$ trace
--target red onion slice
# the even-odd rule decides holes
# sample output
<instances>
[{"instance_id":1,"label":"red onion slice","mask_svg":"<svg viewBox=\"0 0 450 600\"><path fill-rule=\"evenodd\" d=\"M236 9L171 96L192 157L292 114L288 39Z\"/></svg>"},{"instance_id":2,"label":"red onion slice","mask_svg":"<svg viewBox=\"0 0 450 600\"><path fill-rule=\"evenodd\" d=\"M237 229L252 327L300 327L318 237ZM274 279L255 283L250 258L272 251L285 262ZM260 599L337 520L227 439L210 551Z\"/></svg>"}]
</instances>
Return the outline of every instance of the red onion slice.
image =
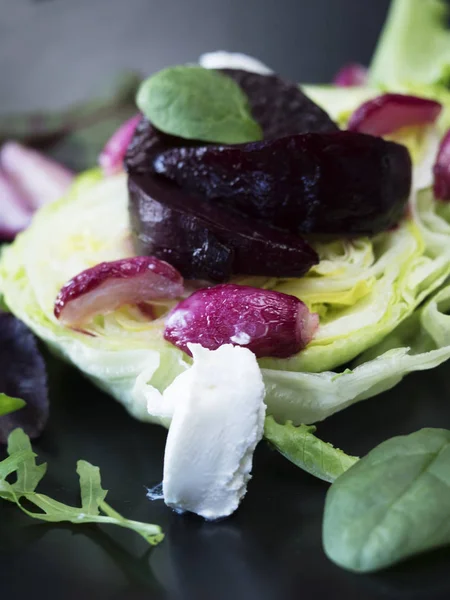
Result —
<instances>
[{"instance_id":1,"label":"red onion slice","mask_svg":"<svg viewBox=\"0 0 450 600\"><path fill-rule=\"evenodd\" d=\"M333 84L339 87L348 87L363 86L367 83L368 77L368 71L366 67L357 63L351 63L342 67L336 74L333 80Z\"/></svg>"},{"instance_id":2,"label":"red onion slice","mask_svg":"<svg viewBox=\"0 0 450 600\"><path fill-rule=\"evenodd\" d=\"M3 170L28 201L29 208L33 211L45 204L56 200L63 196L74 180L74 174L58 163L36 151L25 147L15 142L8 142L0 149L0 165Z\"/></svg>"},{"instance_id":3,"label":"red onion slice","mask_svg":"<svg viewBox=\"0 0 450 600\"><path fill-rule=\"evenodd\" d=\"M27 227L31 218L31 213L27 206L27 200L10 180L5 173L0 170L0 240L11 241L21 231Z\"/></svg>"},{"instance_id":4,"label":"red onion slice","mask_svg":"<svg viewBox=\"0 0 450 600\"><path fill-rule=\"evenodd\" d=\"M364 103L354 112L349 121L348 130L378 136L387 135L403 127L428 125L434 123L441 113L442 105L435 101L414 96L395 94L385 94Z\"/></svg>"},{"instance_id":5,"label":"red onion slice","mask_svg":"<svg viewBox=\"0 0 450 600\"><path fill-rule=\"evenodd\" d=\"M126 304L139 305L148 301L160 299L173 299L181 296L184 288L183 279L177 270L167 263L156 258L140 256L116 261L101 263L80 273L63 286L55 301L54 314L63 324L70 326L82 325L90 320L97 314L103 314L117 309Z\"/></svg>"},{"instance_id":6,"label":"red onion slice","mask_svg":"<svg viewBox=\"0 0 450 600\"><path fill-rule=\"evenodd\" d=\"M127 149L133 137L136 128L142 116L138 114L127 121L115 132L106 144L99 157L99 164L106 176L113 175L121 170Z\"/></svg>"},{"instance_id":7,"label":"red onion slice","mask_svg":"<svg viewBox=\"0 0 450 600\"><path fill-rule=\"evenodd\" d=\"M275 357L286 358L299 352L309 343L318 327L319 322L317 314L310 313L306 305L293 296L274 291L232 284L225 284L206 289L199 290L179 303L169 314L164 335L165 339L190 355L188 343L198 343L212 351L224 344L242 345L250 349L258 357Z\"/></svg>"},{"instance_id":8,"label":"red onion slice","mask_svg":"<svg viewBox=\"0 0 450 600\"><path fill-rule=\"evenodd\" d=\"M448 201L450 200L450 129L441 142L435 164L433 168L434 180L434 194L437 199Z\"/></svg>"}]
</instances>

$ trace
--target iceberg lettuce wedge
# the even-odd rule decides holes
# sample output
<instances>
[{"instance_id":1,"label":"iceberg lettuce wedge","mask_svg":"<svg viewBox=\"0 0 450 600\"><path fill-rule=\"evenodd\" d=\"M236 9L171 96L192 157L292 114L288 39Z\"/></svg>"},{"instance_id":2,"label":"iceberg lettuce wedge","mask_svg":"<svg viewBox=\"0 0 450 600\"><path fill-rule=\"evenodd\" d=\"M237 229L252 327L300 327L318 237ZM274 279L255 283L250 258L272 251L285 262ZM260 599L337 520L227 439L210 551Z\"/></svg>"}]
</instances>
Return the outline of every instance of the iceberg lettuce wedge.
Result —
<instances>
[{"instance_id":1,"label":"iceberg lettuce wedge","mask_svg":"<svg viewBox=\"0 0 450 600\"><path fill-rule=\"evenodd\" d=\"M350 241L314 242L322 260L305 278L294 280L239 278L240 283L245 282L291 293L301 298L321 315L321 326L315 340L301 353L290 359L261 359L269 410L279 421L292 420L295 424L319 421L351 404L390 388L409 372L431 368L450 358L450 342L447 338L446 301L450 288L443 288L419 313L415 309L444 283L450 272L450 208L435 201L429 189L415 194L411 218L404 220L397 229L374 237ZM97 385L120 401L135 418L167 424L169 420L147 413L147 398L152 389L163 390L190 365L190 358L163 339L164 314L171 306L170 302L158 307L160 318L150 322L131 306L94 319L86 326L87 334L64 327L53 315L54 300L61 286L75 274L102 261L124 258L133 254L128 223L126 181L124 173L107 179L95 170L79 177L67 197L40 210L29 228L3 251L0 266L0 285L9 308L59 355L74 364ZM414 324L417 340L425 340L419 349L400 335L405 322ZM333 371L358 357L359 363L352 371L341 373Z\"/></svg>"}]
</instances>

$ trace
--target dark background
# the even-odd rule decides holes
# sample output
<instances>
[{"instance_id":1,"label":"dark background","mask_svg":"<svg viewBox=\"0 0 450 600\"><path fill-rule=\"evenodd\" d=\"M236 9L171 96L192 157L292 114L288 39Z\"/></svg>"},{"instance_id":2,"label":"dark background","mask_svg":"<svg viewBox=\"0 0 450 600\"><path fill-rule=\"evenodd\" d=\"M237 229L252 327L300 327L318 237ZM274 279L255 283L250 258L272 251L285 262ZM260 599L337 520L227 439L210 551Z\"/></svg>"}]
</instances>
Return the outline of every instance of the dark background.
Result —
<instances>
[{"instance_id":1,"label":"dark background","mask_svg":"<svg viewBox=\"0 0 450 600\"><path fill-rule=\"evenodd\" d=\"M135 68L147 74L165 66L196 60L202 52L219 49L244 52L256 56L280 73L303 82L326 82L343 63L354 59L368 64L390 0L72 0L0 0L0 109L4 111L57 107L82 99L117 71L126 68Z\"/></svg>"},{"instance_id":2,"label":"dark background","mask_svg":"<svg viewBox=\"0 0 450 600\"><path fill-rule=\"evenodd\" d=\"M101 467L104 487L110 490L107 502L127 517L160 524L166 534L165 542L151 552L141 538L129 532L92 527L50 526L33 522L8 503L0 503L0 599L19 600L36 597L51 600L123 600L168 598L172 600L291 600L317 598L356 600L434 600L450 598L449 552L444 550L408 562L386 572L368 576L352 575L331 564L321 547L321 522L327 485L296 468L262 443L255 454L254 476L244 503L233 517L219 524L207 524L196 518L175 516L162 502L148 503L144 489L161 481L165 430L133 421L118 404L96 390L71 368L48 359L52 409L49 427L34 448L50 467L42 490L65 502L77 503L76 459L83 458ZM170 64L195 60L200 53L216 49L245 52L257 56L280 73L303 82L327 82L342 64L351 60L368 63L389 3L385 0L34 0L0 0L0 111L61 107L85 98L118 71L129 67L148 73ZM446 364L430 373L412 375L389 393L350 408L320 424L318 435L359 456L386 438L428 426L450 427L449 385Z\"/></svg>"}]
</instances>

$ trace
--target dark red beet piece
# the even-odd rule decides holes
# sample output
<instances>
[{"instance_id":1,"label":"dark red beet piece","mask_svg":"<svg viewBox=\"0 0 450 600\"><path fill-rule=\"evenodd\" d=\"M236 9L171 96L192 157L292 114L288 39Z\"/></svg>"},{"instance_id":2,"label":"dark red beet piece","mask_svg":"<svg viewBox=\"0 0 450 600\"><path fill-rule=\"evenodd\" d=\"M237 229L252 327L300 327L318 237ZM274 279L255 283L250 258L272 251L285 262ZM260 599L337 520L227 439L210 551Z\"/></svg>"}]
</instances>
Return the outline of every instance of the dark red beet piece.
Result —
<instances>
[{"instance_id":1,"label":"dark red beet piece","mask_svg":"<svg viewBox=\"0 0 450 600\"><path fill-rule=\"evenodd\" d=\"M164 150L179 145L180 140L160 133L144 118L137 128L135 136L128 150L125 164L128 171L129 209L135 247L138 254L154 255L170 263L189 279L206 279L218 282L226 281L234 274L262 275L292 277L301 276L319 260L316 252L303 240L263 224L252 221L234 211L229 211L206 201L200 196L184 192L171 182L153 173L153 160Z\"/></svg>"},{"instance_id":2,"label":"dark red beet piece","mask_svg":"<svg viewBox=\"0 0 450 600\"><path fill-rule=\"evenodd\" d=\"M46 369L44 361L38 349L35 337L23 323L10 314L0 312L0 391L10 396L23 399L26 403L25 407L11 414L0 417L0 444L6 444L9 433L19 426L32 438L38 437L42 432L47 422L49 414L49 406Z\"/></svg>"},{"instance_id":3,"label":"dark red beet piece","mask_svg":"<svg viewBox=\"0 0 450 600\"><path fill-rule=\"evenodd\" d=\"M428 99L414 96L397 94L384 94L364 103L352 114L348 126L348 130L378 136L383 136L394 132L404 127L429 125L435 122L442 110L442 105L438 102Z\"/></svg>"},{"instance_id":4,"label":"dark red beet piece","mask_svg":"<svg viewBox=\"0 0 450 600\"><path fill-rule=\"evenodd\" d=\"M128 182L131 224L136 248L140 254L151 254L169 262L188 279L205 279L219 282L226 281L234 274L260 275L286 277L300 277L319 261L317 253L302 239L260 223L251 221L235 212L225 210L218 205L206 202L199 196L185 193L169 182L151 175L130 174Z\"/></svg>"},{"instance_id":5,"label":"dark red beet piece","mask_svg":"<svg viewBox=\"0 0 450 600\"><path fill-rule=\"evenodd\" d=\"M317 105L302 92L298 84L285 80L275 75L264 75L237 69L222 69L221 72L229 76L238 84L248 97L253 118L259 123L263 130L264 139L273 139L293 134L311 132L325 132L338 131L338 128L325 111Z\"/></svg>"},{"instance_id":6,"label":"dark red beet piece","mask_svg":"<svg viewBox=\"0 0 450 600\"><path fill-rule=\"evenodd\" d=\"M103 314L119 308L125 304L140 305L148 301L167 298L171 299L180 297L184 290L183 279L179 272L171 265L152 256L139 256L115 261L101 263L78 274L63 286L56 299L54 311L55 316L68 326L81 325L93 318L97 314Z\"/></svg>"},{"instance_id":7,"label":"dark red beet piece","mask_svg":"<svg viewBox=\"0 0 450 600\"><path fill-rule=\"evenodd\" d=\"M437 199L446 201L450 201L450 129L446 134L441 142L436 162L433 169L434 175L434 194Z\"/></svg>"},{"instance_id":8,"label":"dark red beet piece","mask_svg":"<svg viewBox=\"0 0 450 600\"><path fill-rule=\"evenodd\" d=\"M224 344L242 345L248 348L258 357L273 357L286 358L297 353L311 341L318 326L318 315L309 312L308 308L296 297L278 292L233 284L225 284L198 291L179 303L168 316L164 335L165 339L190 354L187 343L198 343L212 351Z\"/></svg>"},{"instance_id":9,"label":"dark red beet piece","mask_svg":"<svg viewBox=\"0 0 450 600\"><path fill-rule=\"evenodd\" d=\"M409 153L404 146L371 136L344 131L336 133L295 135L275 140L232 146L211 146L192 148L176 148L162 153L155 159L154 166L156 171L175 181L184 191L198 194L212 205L219 204L296 234L311 233L349 235L378 233L395 225L403 216L410 192L412 167Z\"/></svg>"}]
</instances>

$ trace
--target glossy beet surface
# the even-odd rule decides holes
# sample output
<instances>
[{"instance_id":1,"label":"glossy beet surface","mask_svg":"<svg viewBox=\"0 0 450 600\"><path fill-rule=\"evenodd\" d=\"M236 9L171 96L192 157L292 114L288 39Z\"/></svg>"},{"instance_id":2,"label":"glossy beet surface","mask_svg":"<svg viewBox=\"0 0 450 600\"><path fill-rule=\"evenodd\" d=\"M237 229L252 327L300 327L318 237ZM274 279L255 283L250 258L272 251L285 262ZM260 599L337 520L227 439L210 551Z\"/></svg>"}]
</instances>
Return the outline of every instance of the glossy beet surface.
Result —
<instances>
[{"instance_id":1,"label":"glossy beet surface","mask_svg":"<svg viewBox=\"0 0 450 600\"><path fill-rule=\"evenodd\" d=\"M129 174L129 210L135 247L138 254L154 255L168 262L176 268L188 279L206 279L218 282L226 281L234 274L260 275L294 277L302 275L318 262L318 255L304 240L264 224L253 221L234 211L225 210L222 206L207 202L202 196L186 192L164 177L156 175L153 170L153 160L164 150L178 144L179 140L160 134L144 118L139 125L127 155L126 164Z\"/></svg>"},{"instance_id":2,"label":"glossy beet surface","mask_svg":"<svg viewBox=\"0 0 450 600\"><path fill-rule=\"evenodd\" d=\"M206 202L200 196L187 194L161 178L140 175L130 175L129 182L130 216L135 245L139 253L151 254L169 262L188 279L204 279L220 282L228 280L233 274L262 275L285 277L299 277L319 262L317 254L305 241L292 235L272 228L262 223L256 223L236 213L224 210L218 205Z\"/></svg>"},{"instance_id":3,"label":"glossy beet surface","mask_svg":"<svg viewBox=\"0 0 450 600\"><path fill-rule=\"evenodd\" d=\"M229 76L238 84L248 97L253 117L263 129L264 139L273 139L297 133L338 131L338 128L325 111L318 106L303 93L297 84L283 79L275 75L265 75L237 69L222 69L221 72Z\"/></svg>"},{"instance_id":4,"label":"glossy beet surface","mask_svg":"<svg viewBox=\"0 0 450 600\"><path fill-rule=\"evenodd\" d=\"M442 110L442 105L438 102L428 99L414 96L397 94L384 94L366 102L357 109L349 119L348 130L378 136L386 135L404 127L421 126L429 125L435 122Z\"/></svg>"},{"instance_id":5,"label":"glossy beet surface","mask_svg":"<svg viewBox=\"0 0 450 600\"><path fill-rule=\"evenodd\" d=\"M293 233L373 234L387 229L396 224L403 215L410 191L412 166L408 151L404 146L366 135L349 132L324 134L306 134L236 146L208 146L192 148L175 148L158 155L154 162L155 170L174 181L185 191L197 193L213 205L219 204Z\"/></svg>"},{"instance_id":6,"label":"glossy beet surface","mask_svg":"<svg viewBox=\"0 0 450 600\"><path fill-rule=\"evenodd\" d=\"M139 256L133 258L101 263L80 273L65 284L56 298L54 312L56 317L65 324L71 326L80 325L87 322L95 315L110 312L127 304L140 305L148 301L169 298L175 298L181 296L184 290L183 279L179 272L171 265L154 257Z\"/></svg>"},{"instance_id":7,"label":"glossy beet surface","mask_svg":"<svg viewBox=\"0 0 450 600\"><path fill-rule=\"evenodd\" d=\"M23 323L10 314L0 313L0 392L10 396L23 399L26 403L25 407L16 412L0 417L0 444L6 444L9 433L17 427L21 427L32 438L38 437L42 432L46 424L49 414L49 405L45 364L37 346L36 339Z\"/></svg>"},{"instance_id":8,"label":"glossy beet surface","mask_svg":"<svg viewBox=\"0 0 450 600\"><path fill-rule=\"evenodd\" d=\"M273 291L231 284L225 284L206 289L199 290L178 304L168 316L164 338L189 354L188 343L200 343L203 347L214 350L225 344L242 345L254 352L257 357L275 357L286 358L295 354L305 347L311 340L318 326L318 318L316 314L312 314L302 302L293 296Z\"/></svg>"}]
</instances>

